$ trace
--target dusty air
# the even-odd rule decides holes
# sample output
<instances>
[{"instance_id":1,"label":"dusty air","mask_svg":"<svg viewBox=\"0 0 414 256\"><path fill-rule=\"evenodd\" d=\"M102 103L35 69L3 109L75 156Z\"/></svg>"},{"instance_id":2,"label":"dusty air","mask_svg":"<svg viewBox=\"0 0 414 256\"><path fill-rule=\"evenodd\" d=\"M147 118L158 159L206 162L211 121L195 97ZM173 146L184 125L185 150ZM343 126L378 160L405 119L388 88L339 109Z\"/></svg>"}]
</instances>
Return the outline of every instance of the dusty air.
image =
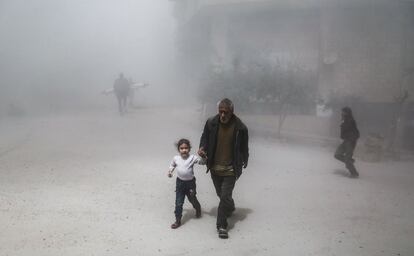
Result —
<instances>
[{"instance_id":1,"label":"dusty air","mask_svg":"<svg viewBox=\"0 0 414 256\"><path fill-rule=\"evenodd\" d=\"M366 256L413 255L414 209L414 0L139 0L40 1L0 0L0 240L0 254L17 256L130 255L277 255Z\"/></svg>"}]
</instances>

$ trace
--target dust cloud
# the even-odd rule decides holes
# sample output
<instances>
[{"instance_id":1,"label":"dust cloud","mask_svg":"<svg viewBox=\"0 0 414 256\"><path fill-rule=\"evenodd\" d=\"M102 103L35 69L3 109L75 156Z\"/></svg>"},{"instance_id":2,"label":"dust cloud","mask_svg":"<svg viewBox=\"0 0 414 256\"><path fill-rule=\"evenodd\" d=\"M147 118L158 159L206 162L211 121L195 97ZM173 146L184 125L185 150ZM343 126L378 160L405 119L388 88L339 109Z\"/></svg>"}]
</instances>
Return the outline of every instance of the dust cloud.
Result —
<instances>
[{"instance_id":1,"label":"dust cloud","mask_svg":"<svg viewBox=\"0 0 414 256\"><path fill-rule=\"evenodd\" d=\"M0 252L4 255L257 255L411 255L414 250L411 236L414 232L413 174L414 126L413 89L414 79L414 1L372 0L287 1L276 0L0 0L0 227ZM233 196L237 209L229 220L230 239L224 242L217 238L216 221L218 200L210 175L203 166L196 166L197 195L202 206L202 217L198 220L186 200L182 225L177 231L169 228L174 219L175 179L167 178L167 169L177 150L174 144L180 137L189 139L196 154L202 130L207 118L217 113L217 100L228 96L235 104L235 112L249 129L249 164L237 181ZM334 158L335 149L340 143L341 109L350 105L360 133L353 156L345 165ZM352 161L361 176L352 178L347 168ZM129 89L128 93L113 90L114 83Z\"/></svg>"},{"instance_id":2,"label":"dust cloud","mask_svg":"<svg viewBox=\"0 0 414 256\"><path fill-rule=\"evenodd\" d=\"M82 111L107 105L115 105L113 96L103 96L101 92L112 87L114 81L121 72L135 83L147 83L151 85L145 89L146 96L141 99L150 102L163 102L174 90L174 39L173 34L175 26L171 13L171 5L164 1L80 1L58 1L46 0L31 2L19 1L0 1L0 30L1 34L0 49L0 80L1 116L13 111L29 114L40 112L44 113L69 110Z\"/></svg>"}]
</instances>

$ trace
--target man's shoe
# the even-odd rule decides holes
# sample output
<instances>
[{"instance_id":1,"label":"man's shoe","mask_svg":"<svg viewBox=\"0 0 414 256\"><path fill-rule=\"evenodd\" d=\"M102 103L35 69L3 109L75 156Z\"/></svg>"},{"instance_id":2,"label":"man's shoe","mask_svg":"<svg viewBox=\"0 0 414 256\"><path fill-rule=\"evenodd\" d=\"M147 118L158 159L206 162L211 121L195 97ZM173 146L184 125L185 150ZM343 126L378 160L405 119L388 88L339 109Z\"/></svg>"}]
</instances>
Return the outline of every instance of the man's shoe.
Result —
<instances>
[{"instance_id":1,"label":"man's shoe","mask_svg":"<svg viewBox=\"0 0 414 256\"><path fill-rule=\"evenodd\" d=\"M181 226L181 220L179 219L177 219L171 226L172 229L175 229Z\"/></svg>"},{"instance_id":2,"label":"man's shoe","mask_svg":"<svg viewBox=\"0 0 414 256\"><path fill-rule=\"evenodd\" d=\"M227 229L223 228L219 228L218 230L218 234L219 238L223 239L227 239L229 237L228 234Z\"/></svg>"}]
</instances>

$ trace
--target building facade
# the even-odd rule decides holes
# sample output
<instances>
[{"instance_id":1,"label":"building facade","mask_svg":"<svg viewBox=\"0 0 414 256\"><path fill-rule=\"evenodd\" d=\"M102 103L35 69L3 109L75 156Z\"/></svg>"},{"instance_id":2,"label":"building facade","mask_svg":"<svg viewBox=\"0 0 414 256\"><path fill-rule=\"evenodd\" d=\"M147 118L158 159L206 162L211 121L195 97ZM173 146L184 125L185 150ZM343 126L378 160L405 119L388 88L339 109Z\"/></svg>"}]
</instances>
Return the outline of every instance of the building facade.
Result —
<instances>
[{"instance_id":1,"label":"building facade","mask_svg":"<svg viewBox=\"0 0 414 256\"><path fill-rule=\"evenodd\" d=\"M408 147L414 149L414 0L242 0L169 0L174 2L177 25L177 46L186 75L193 85L203 79L203 74L207 69L230 70L236 66L242 69L250 64L263 62L277 64L292 63L304 70L308 70L317 74L316 96L326 102L334 102L340 100L339 104L350 102L359 118L359 123L366 132L377 132L387 137L394 137L388 132L397 129ZM398 101L405 95L406 91L409 96L402 105Z\"/></svg>"},{"instance_id":2,"label":"building facade","mask_svg":"<svg viewBox=\"0 0 414 256\"><path fill-rule=\"evenodd\" d=\"M259 58L266 58L270 61L279 62L294 62L307 69L314 70L318 73L318 90L321 98L355 96L369 102L391 102L406 89L413 96L414 72L414 1L376 0L350 0L346 1L332 0L297 0L293 1L267 0L174 0L178 25L178 44L184 60L195 76L207 66L211 65L229 68L237 61L243 63L255 61Z\"/></svg>"}]
</instances>

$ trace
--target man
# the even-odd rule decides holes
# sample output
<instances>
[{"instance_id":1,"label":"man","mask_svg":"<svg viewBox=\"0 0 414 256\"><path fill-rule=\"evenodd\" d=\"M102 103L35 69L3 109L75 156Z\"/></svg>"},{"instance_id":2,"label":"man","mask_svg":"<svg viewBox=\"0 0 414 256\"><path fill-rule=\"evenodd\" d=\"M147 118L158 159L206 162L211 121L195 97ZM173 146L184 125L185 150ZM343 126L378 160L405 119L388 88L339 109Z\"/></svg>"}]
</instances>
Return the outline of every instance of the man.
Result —
<instances>
[{"instance_id":1,"label":"man","mask_svg":"<svg viewBox=\"0 0 414 256\"><path fill-rule=\"evenodd\" d=\"M352 110L348 107L344 107L341 114L342 118L342 122L340 126L340 136L343 141L338 147L335 153L335 158L345 163L346 167L349 171L352 178L357 178L359 175L354 165L355 160L352 158L355 147L358 139L360 135L358 130L354 119L352 114Z\"/></svg>"},{"instance_id":2,"label":"man","mask_svg":"<svg viewBox=\"0 0 414 256\"><path fill-rule=\"evenodd\" d=\"M118 107L120 115L122 115L126 112L126 108L127 98L130 91L130 85L128 81L124 76L123 73L120 73L118 78L115 81L113 86L114 92L117 98L118 103Z\"/></svg>"},{"instance_id":3,"label":"man","mask_svg":"<svg viewBox=\"0 0 414 256\"><path fill-rule=\"evenodd\" d=\"M199 155L203 157L207 157L207 172L210 171L212 180L218 197L221 199L218 207L216 227L220 238L228 238L227 224L227 218L231 216L232 212L235 210L235 206L232 194L236 181L242 173L242 168L246 168L249 156L248 141L248 129L238 117L234 113L234 106L230 99L225 98L218 103L218 114L208 119L205 125L200 141Z\"/></svg>"}]
</instances>

